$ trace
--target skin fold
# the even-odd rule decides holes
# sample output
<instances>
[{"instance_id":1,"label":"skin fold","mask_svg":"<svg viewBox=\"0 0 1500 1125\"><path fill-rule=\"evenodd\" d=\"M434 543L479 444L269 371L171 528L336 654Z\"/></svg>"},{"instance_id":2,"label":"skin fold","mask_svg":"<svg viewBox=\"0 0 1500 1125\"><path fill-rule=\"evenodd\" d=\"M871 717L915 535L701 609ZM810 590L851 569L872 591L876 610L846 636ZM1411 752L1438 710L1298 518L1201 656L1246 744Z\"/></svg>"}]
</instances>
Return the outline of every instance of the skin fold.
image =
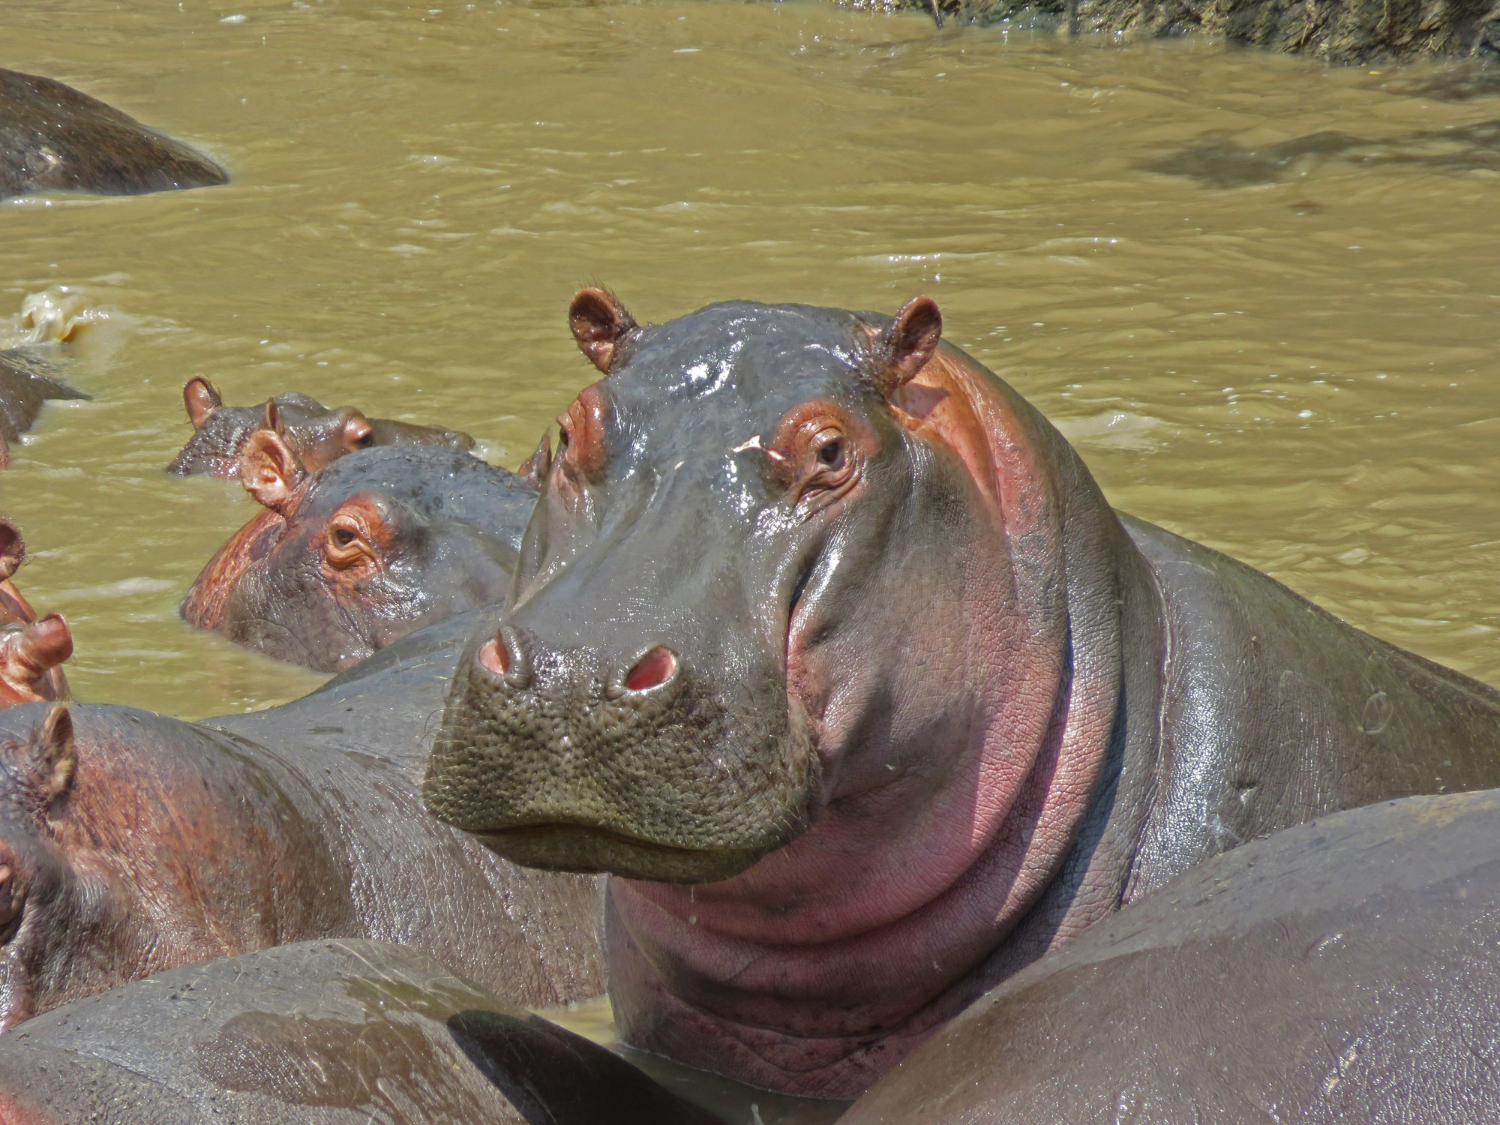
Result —
<instances>
[{"instance_id":1,"label":"skin fold","mask_svg":"<svg viewBox=\"0 0 1500 1125\"><path fill-rule=\"evenodd\" d=\"M919 298L895 316L733 301L643 329L609 293L585 289L569 311L575 339L603 376L569 406L499 625L476 633L459 664L422 790L429 809L509 858L542 868L611 872L607 917L611 997L626 1042L763 1087L812 1096L851 1098L994 985L1181 871L1252 838L1332 811L1395 796L1500 785L1500 694L1351 628L1246 566L1111 509L1075 452L1040 415L973 359L942 343L937 306Z\"/></svg>"}]
</instances>

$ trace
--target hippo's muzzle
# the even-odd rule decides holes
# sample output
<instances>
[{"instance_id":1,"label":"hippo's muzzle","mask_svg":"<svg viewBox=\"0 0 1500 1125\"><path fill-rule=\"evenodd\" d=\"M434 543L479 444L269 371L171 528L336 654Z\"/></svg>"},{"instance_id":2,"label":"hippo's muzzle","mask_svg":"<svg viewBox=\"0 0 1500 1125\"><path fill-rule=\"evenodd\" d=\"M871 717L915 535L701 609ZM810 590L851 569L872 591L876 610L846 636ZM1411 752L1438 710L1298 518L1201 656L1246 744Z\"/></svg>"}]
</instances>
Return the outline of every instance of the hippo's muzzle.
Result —
<instances>
[{"instance_id":1,"label":"hippo's muzzle","mask_svg":"<svg viewBox=\"0 0 1500 1125\"><path fill-rule=\"evenodd\" d=\"M527 630L508 625L473 642L459 666L422 788L426 806L440 819L473 833L495 852L526 866L684 883L712 882L730 877L806 830L819 769L807 734L780 692L780 707L766 708L759 692L724 693L666 644L651 644L616 656L591 647L551 648Z\"/></svg>"}]
</instances>

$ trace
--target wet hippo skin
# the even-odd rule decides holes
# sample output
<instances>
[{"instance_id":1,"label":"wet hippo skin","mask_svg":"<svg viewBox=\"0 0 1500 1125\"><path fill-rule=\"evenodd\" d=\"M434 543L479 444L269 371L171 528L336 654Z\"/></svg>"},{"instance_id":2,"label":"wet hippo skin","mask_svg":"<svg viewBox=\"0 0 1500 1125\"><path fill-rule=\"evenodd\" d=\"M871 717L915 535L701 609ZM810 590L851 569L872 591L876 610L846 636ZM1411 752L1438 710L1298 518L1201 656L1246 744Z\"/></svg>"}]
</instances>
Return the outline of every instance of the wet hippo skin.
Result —
<instances>
[{"instance_id":1,"label":"wet hippo skin","mask_svg":"<svg viewBox=\"0 0 1500 1125\"><path fill-rule=\"evenodd\" d=\"M184 620L266 654L323 671L342 671L407 633L478 605L498 601L509 587L520 539L535 503L536 490L530 482L461 451L435 447L375 448L358 451L309 474L281 435L262 429L251 436L241 457L242 483L266 507L225 544L199 575L182 608Z\"/></svg>"},{"instance_id":2,"label":"wet hippo skin","mask_svg":"<svg viewBox=\"0 0 1500 1125\"><path fill-rule=\"evenodd\" d=\"M51 399L86 399L90 397L55 379L47 363L31 349L0 350L0 469L10 464L13 445L19 436L29 430L38 416L45 401Z\"/></svg>"},{"instance_id":3,"label":"wet hippo skin","mask_svg":"<svg viewBox=\"0 0 1500 1125\"><path fill-rule=\"evenodd\" d=\"M1270 1122L1478 1125L1500 1119L1500 1041L1494 1030L1500 987L1500 791L1405 799L1339 814L1265 838L1208 862L1097 925L1069 946L1011 978L963 1013L880 1082L842 1120L849 1125L1018 1125L1037 1122L1231 1125Z\"/></svg>"},{"instance_id":4,"label":"wet hippo skin","mask_svg":"<svg viewBox=\"0 0 1500 1125\"><path fill-rule=\"evenodd\" d=\"M74 190L109 195L130 195L227 183L227 174L210 160L185 145L146 128L128 116L56 80L0 69L0 199L45 190Z\"/></svg>"},{"instance_id":5,"label":"wet hippo skin","mask_svg":"<svg viewBox=\"0 0 1500 1125\"><path fill-rule=\"evenodd\" d=\"M40 617L10 580L25 559L25 547L21 535L13 523L0 516L0 707L26 702L66 700L71 697L61 664L72 655L72 634L60 614Z\"/></svg>"},{"instance_id":6,"label":"wet hippo skin","mask_svg":"<svg viewBox=\"0 0 1500 1125\"><path fill-rule=\"evenodd\" d=\"M607 917L610 993L625 1042L763 1087L812 1096L852 1097L989 989L1135 899L1224 850L1325 813L1397 796L1500 786L1500 697L1493 689L1351 628L1249 567L1111 509L1080 459L1050 424L975 360L941 343L937 306L918 298L895 317L734 301L642 329L610 294L586 289L570 311L575 338L605 377L582 392L561 420L560 446L525 539L508 610L474 638L457 672L423 787L428 808L519 863L610 874Z\"/></svg>"},{"instance_id":7,"label":"wet hippo skin","mask_svg":"<svg viewBox=\"0 0 1500 1125\"><path fill-rule=\"evenodd\" d=\"M603 992L599 889L595 878L520 870L422 811L416 772L465 630L442 637L423 636L367 671L286 708L192 724L125 707L23 704L0 711L0 897L5 925L0 939L0 1028L86 995L183 964L324 936L365 937L409 943L512 1002L549 1007Z\"/></svg>"},{"instance_id":8,"label":"wet hippo skin","mask_svg":"<svg viewBox=\"0 0 1500 1125\"><path fill-rule=\"evenodd\" d=\"M204 1122L417 1125L713 1125L715 1119L678 1099L608 1050L476 988L430 958L409 949L369 941L315 941L177 969L56 1010L0 1038L0 1121L7 1125L68 1125L84 1121L128 1125L171 1125Z\"/></svg>"},{"instance_id":9,"label":"wet hippo skin","mask_svg":"<svg viewBox=\"0 0 1500 1125\"><path fill-rule=\"evenodd\" d=\"M344 454L378 446L434 445L464 451L473 449L474 439L464 432L379 418L370 419L354 407L327 408L309 396L291 391L250 407L224 407L219 391L203 376L193 376L183 387L184 404L195 432L166 470L175 475L207 474L227 478L238 476L240 454L251 435L259 429L271 429L279 433L307 472L317 471Z\"/></svg>"}]
</instances>

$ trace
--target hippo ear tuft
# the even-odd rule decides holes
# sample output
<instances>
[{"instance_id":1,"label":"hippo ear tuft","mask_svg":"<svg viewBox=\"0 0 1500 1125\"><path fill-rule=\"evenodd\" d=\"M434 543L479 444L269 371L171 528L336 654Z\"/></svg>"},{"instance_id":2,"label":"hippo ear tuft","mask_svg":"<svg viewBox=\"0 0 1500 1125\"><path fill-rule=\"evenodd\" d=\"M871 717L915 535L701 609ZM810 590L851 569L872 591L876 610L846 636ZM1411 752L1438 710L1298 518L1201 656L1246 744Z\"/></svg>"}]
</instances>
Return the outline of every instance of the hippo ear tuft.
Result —
<instances>
[{"instance_id":1,"label":"hippo ear tuft","mask_svg":"<svg viewBox=\"0 0 1500 1125\"><path fill-rule=\"evenodd\" d=\"M877 378L880 390L887 398L914 377L933 357L941 341L942 319L938 304L924 294L907 303L874 341L873 348L878 367Z\"/></svg>"},{"instance_id":2,"label":"hippo ear tuft","mask_svg":"<svg viewBox=\"0 0 1500 1125\"><path fill-rule=\"evenodd\" d=\"M0 581L7 580L16 572L25 556L24 542L17 528L8 520L0 517Z\"/></svg>"},{"instance_id":3,"label":"hippo ear tuft","mask_svg":"<svg viewBox=\"0 0 1500 1125\"><path fill-rule=\"evenodd\" d=\"M545 431L536 448L527 460L521 464L516 474L540 490L550 472L552 457L550 441L550 431Z\"/></svg>"},{"instance_id":4,"label":"hippo ear tuft","mask_svg":"<svg viewBox=\"0 0 1500 1125\"><path fill-rule=\"evenodd\" d=\"M222 399L218 391L205 376L195 375L187 381L183 389L184 402L189 418L195 429L199 428L215 410L222 406Z\"/></svg>"},{"instance_id":5,"label":"hippo ear tuft","mask_svg":"<svg viewBox=\"0 0 1500 1125\"><path fill-rule=\"evenodd\" d=\"M28 749L29 757L27 764L30 779L44 803L50 804L65 795L71 786L76 766L76 751L74 733L69 706L59 703L51 707L43 720L34 728Z\"/></svg>"},{"instance_id":6,"label":"hippo ear tuft","mask_svg":"<svg viewBox=\"0 0 1500 1125\"><path fill-rule=\"evenodd\" d=\"M284 434L284 423L279 408L274 399L270 399L265 404L261 426L262 429L272 431L278 434Z\"/></svg>"},{"instance_id":7,"label":"hippo ear tuft","mask_svg":"<svg viewBox=\"0 0 1500 1125\"><path fill-rule=\"evenodd\" d=\"M569 308L569 323L579 347L601 372L607 375L619 358L620 345L628 335L638 329L636 321L613 294L601 288L592 287L581 290L574 298Z\"/></svg>"},{"instance_id":8,"label":"hippo ear tuft","mask_svg":"<svg viewBox=\"0 0 1500 1125\"><path fill-rule=\"evenodd\" d=\"M239 476L244 487L262 505L285 516L289 515L294 493L306 474L303 464L278 433L269 429L260 429L249 437L240 455Z\"/></svg>"}]
</instances>

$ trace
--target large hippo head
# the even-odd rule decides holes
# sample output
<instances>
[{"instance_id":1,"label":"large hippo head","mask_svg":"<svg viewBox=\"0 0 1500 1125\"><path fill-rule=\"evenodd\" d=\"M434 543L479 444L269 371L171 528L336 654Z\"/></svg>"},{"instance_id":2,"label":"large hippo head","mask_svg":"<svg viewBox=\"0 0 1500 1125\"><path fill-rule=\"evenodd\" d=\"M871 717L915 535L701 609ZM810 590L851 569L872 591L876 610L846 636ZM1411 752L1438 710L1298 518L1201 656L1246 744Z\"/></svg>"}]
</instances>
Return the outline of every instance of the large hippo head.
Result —
<instances>
[{"instance_id":1,"label":"large hippo head","mask_svg":"<svg viewBox=\"0 0 1500 1125\"><path fill-rule=\"evenodd\" d=\"M1034 896L1082 812L1111 720L1113 694L1079 700L1069 642L1057 477L1083 473L1055 431L983 369L940 344L941 316L931 299L915 299L894 318L799 306L720 303L662 326L641 328L608 293L584 290L570 312L578 343L606 377L583 391L560 419L560 448L527 534L504 622L461 662L424 786L429 809L521 863L682 883L712 882L765 896L765 915L736 921L752 930L775 917L786 933L835 931L841 920L815 917L831 881L886 881L859 909L893 918L950 886L980 851L998 846L1014 869L1007 895ZM656 887L652 895L686 905L689 895Z\"/></svg>"},{"instance_id":2,"label":"large hippo head","mask_svg":"<svg viewBox=\"0 0 1500 1125\"><path fill-rule=\"evenodd\" d=\"M230 639L273 656L325 671L341 670L417 628L502 597L509 585L521 535L536 500L536 491L522 479L459 451L433 447L375 448L339 460L318 472L308 473L288 443L273 430L252 434L241 457L241 480L265 509L226 544L199 576L182 609L188 623L225 633Z\"/></svg>"},{"instance_id":3,"label":"large hippo head","mask_svg":"<svg viewBox=\"0 0 1500 1125\"><path fill-rule=\"evenodd\" d=\"M466 451L473 448L473 438L464 432L379 418L371 419L354 407L328 408L309 396L296 392L283 393L252 407L226 407L218 390L203 376L193 376L184 386L182 398L195 432L166 470L176 475L208 474L227 478L237 475L240 456L252 434L266 428L279 434L307 471L317 471L343 455L371 447L430 445Z\"/></svg>"}]
</instances>

